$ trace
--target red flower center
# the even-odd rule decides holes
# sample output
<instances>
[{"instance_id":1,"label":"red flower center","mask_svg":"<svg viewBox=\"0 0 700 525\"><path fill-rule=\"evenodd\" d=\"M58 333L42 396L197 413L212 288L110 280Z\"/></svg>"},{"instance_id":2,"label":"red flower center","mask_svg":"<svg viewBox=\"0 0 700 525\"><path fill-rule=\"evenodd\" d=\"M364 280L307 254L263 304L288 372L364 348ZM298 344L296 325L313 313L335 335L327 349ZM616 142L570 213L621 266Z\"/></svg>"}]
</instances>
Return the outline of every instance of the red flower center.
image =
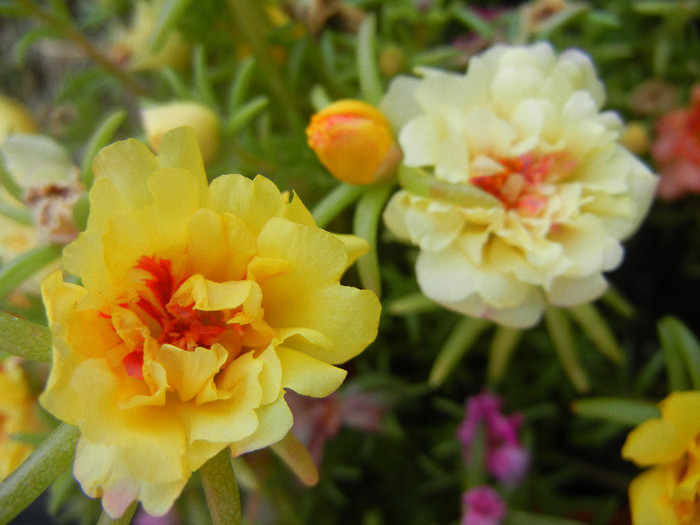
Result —
<instances>
[{"instance_id":1,"label":"red flower center","mask_svg":"<svg viewBox=\"0 0 700 525\"><path fill-rule=\"evenodd\" d=\"M542 193L542 185L546 183L552 183L569 173L573 168L573 163L558 154L552 154L537 158L529 153L518 157L513 158L497 159L504 170L493 174L473 177L470 182L499 199L506 209L517 209L521 214L533 217L539 215L545 208L547 201L546 195Z\"/></svg>"},{"instance_id":2,"label":"red flower center","mask_svg":"<svg viewBox=\"0 0 700 525\"><path fill-rule=\"evenodd\" d=\"M147 272L151 277L143 279L145 289L140 292L138 301L134 304L123 304L119 306L132 309L150 327L152 336L160 345L169 344L187 351L193 351L197 346L210 347L219 340L224 332L229 331L238 338L244 334L241 325L226 322L234 312L213 312L196 310L193 303L186 306L171 303L172 296L184 281L176 279L173 274L171 260L161 259L154 255L141 257L133 268ZM122 361L128 374L139 379L143 379L143 343L127 355Z\"/></svg>"}]
</instances>

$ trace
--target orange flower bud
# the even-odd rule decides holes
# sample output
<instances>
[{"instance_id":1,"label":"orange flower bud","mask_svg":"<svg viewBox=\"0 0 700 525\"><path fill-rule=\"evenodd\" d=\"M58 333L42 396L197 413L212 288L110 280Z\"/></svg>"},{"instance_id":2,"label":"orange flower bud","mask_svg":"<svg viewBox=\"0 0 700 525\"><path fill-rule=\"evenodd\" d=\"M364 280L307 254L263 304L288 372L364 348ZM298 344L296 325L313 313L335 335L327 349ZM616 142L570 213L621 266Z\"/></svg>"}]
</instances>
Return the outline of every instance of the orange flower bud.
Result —
<instances>
[{"instance_id":1,"label":"orange flower bud","mask_svg":"<svg viewBox=\"0 0 700 525\"><path fill-rule=\"evenodd\" d=\"M309 146L314 150L322 164L328 169L333 176L342 181L353 184L370 184L387 180L394 175L395 169L402 156L401 150L395 140L389 123L382 113L369 104L354 100L342 100L334 103L315 114L306 130Z\"/></svg>"}]
</instances>

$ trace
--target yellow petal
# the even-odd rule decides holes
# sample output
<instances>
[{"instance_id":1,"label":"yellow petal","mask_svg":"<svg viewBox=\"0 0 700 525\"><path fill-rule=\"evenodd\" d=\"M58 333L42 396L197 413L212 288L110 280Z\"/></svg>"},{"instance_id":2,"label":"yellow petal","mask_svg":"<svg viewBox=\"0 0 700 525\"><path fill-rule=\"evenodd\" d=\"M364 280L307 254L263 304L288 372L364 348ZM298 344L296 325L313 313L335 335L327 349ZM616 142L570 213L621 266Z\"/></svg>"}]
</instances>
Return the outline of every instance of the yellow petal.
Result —
<instances>
[{"instance_id":1,"label":"yellow petal","mask_svg":"<svg viewBox=\"0 0 700 525\"><path fill-rule=\"evenodd\" d=\"M242 219L229 213L218 214L208 209L200 209L194 215L188 225L189 232L188 255L190 266L193 273L200 273L210 280L217 281L225 281L243 279L246 274L246 267L256 252L255 240L251 231Z\"/></svg>"},{"instance_id":2,"label":"yellow petal","mask_svg":"<svg viewBox=\"0 0 700 525\"><path fill-rule=\"evenodd\" d=\"M165 367L168 384L174 389L181 401L188 401L195 397L208 385L212 385L214 376L218 373L228 357L228 353L222 345L214 344L211 349L199 347L190 352L167 344L160 347L155 359Z\"/></svg>"},{"instance_id":3,"label":"yellow petal","mask_svg":"<svg viewBox=\"0 0 700 525\"><path fill-rule=\"evenodd\" d=\"M278 347L277 351L282 367L283 374L282 383L285 388L289 388L300 394L319 398L327 396L336 390L342 383L346 376L346 371L328 364L303 353L283 347Z\"/></svg>"},{"instance_id":4,"label":"yellow petal","mask_svg":"<svg viewBox=\"0 0 700 525\"><path fill-rule=\"evenodd\" d=\"M260 449L268 446L279 441L284 438L291 428L293 421L291 412L284 399L284 394L281 394L277 400L270 404L260 408L257 412L259 422L258 427L254 433L248 438L232 443L230 447L233 456L235 457L247 452Z\"/></svg>"},{"instance_id":5,"label":"yellow petal","mask_svg":"<svg viewBox=\"0 0 700 525\"><path fill-rule=\"evenodd\" d=\"M212 181L209 191L209 198L207 207L215 212L222 213L228 212L243 219L253 233L256 236L260 230L271 217L280 216L286 206L286 202L273 182L268 179L259 176L252 180L240 175L222 175Z\"/></svg>"},{"instance_id":6,"label":"yellow petal","mask_svg":"<svg viewBox=\"0 0 700 525\"><path fill-rule=\"evenodd\" d=\"M646 421L630 432L622 449L623 458L630 459L641 466L646 466L661 463L668 463L676 460L684 454L693 440L700 434L700 423L687 415L700 412L700 392L674 392L660 403L662 414L662 419L653 419Z\"/></svg>"},{"instance_id":7,"label":"yellow petal","mask_svg":"<svg viewBox=\"0 0 700 525\"><path fill-rule=\"evenodd\" d=\"M629 489L630 505L634 525L679 525L678 521L667 493L667 472L663 466L645 471L634 479L631 483Z\"/></svg>"}]
</instances>

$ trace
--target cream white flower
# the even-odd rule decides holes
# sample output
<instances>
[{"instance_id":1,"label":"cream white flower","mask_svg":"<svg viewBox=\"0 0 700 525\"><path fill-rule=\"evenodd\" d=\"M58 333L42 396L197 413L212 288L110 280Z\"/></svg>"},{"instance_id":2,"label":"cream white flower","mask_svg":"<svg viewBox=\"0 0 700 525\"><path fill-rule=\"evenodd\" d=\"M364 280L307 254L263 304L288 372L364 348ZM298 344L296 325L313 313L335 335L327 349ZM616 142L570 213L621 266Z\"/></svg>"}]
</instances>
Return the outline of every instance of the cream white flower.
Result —
<instances>
[{"instance_id":1,"label":"cream white flower","mask_svg":"<svg viewBox=\"0 0 700 525\"><path fill-rule=\"evenodd\" d=\"M546 302L559 306L571 306L594 300L606 290L607 282L601 273L618 267L624 254L620 242L635 231L648 210L658 178L618 143L623 124L615 113L601 110L606 96L589 58L578 50L569 50L557 56L549 44L540 43L529 46L498 45L471 60L465 75L430 69L418 70L422 78L400 77L393 82L380 108L399 132L399 142L404 152L403 189L393 196L383 216L388 228L398 237L420 247L416 268L418 283L427 296L448 308L472 316L485 317L510 327L528 327L538 322Z\"/></svg>"}]
</instances>

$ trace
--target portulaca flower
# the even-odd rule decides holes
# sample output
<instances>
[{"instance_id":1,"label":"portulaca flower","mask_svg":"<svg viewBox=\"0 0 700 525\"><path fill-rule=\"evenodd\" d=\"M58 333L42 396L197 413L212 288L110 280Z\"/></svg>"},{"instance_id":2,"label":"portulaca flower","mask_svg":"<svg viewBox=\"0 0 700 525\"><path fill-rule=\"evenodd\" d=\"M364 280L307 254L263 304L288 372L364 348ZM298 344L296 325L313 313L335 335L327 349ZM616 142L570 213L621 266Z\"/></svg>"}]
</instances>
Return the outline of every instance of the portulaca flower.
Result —
<instances>
[{"instance_id":1,"label":"portulaca flower","mask_svg":"<svg viewBox=\"0 0 700 525\"><path fill-rule=\"evenodd\" d=\"M384 213L385 224L396 236L420 247L416 268L418 282L425 295L446 307L470 316L485 317L510 327L528 327L537 323L546 304L571 306L597 299L608 285L602 273L618 267L623 257L622 241L636 230L649 207L658 178L618 142L623 125L614 112L601 111L606 95L589 58L578 50L569 50L557 56L549 44L540 43L529 46L498 45L471 60L465 75L430 69L419 69L420 78L398 77L392 84L380 107L397 130L404 157L401 180L404 189L393 196Z\"/></svg>"}]
</instances>

